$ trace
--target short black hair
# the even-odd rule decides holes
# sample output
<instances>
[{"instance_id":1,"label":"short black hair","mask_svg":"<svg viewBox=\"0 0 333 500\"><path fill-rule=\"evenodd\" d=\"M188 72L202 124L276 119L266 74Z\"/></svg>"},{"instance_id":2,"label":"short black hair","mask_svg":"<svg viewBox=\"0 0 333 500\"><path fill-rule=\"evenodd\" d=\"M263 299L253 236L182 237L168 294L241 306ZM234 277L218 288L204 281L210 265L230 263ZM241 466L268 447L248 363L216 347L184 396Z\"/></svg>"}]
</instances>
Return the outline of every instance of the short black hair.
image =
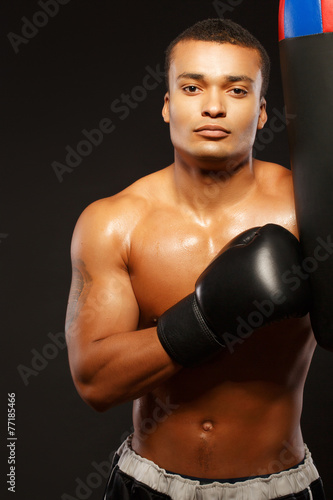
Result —
<instances>
[{"instance_id":1,"label":"short black hair","mask_svg":"<svg viewBox=\"0 0 333 500\"><path fill-rule=\"evenodd\" d=\"M169 90L169 71L171 63L173 49L179 42L187 40L207 41L221 43L227 43L257 50L259 54L261 62L261 68L263 80L261 92L262 97L266 94L269 82L270 66L270 59L265 49L257 39L247 30L238 24L228 19L215 18L200 21L188 28L179 35L170 43L165 52L165 77L167 90Z\"/></svg>"}]
</instances>

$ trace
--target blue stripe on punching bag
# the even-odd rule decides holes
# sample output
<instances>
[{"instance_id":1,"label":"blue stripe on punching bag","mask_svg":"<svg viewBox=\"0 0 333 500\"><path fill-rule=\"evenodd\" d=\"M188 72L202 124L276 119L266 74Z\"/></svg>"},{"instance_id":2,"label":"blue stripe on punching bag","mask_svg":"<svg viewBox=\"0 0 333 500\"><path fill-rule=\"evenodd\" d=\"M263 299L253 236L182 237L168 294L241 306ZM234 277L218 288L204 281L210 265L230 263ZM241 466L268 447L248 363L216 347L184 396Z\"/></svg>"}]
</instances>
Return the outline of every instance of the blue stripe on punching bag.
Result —
<instances>
[{"instance_id":1,"label":"blue stripe on punching bag","mask_svg":"<svg viewBox=\"0 0 333 500\"><path fill-rule=\"evenodd\" d=\"M290 38L316 34L323 33L323 28L321 6L321 0L285 0L284 25L285 38Z\"/></svg>"}]
</instances>

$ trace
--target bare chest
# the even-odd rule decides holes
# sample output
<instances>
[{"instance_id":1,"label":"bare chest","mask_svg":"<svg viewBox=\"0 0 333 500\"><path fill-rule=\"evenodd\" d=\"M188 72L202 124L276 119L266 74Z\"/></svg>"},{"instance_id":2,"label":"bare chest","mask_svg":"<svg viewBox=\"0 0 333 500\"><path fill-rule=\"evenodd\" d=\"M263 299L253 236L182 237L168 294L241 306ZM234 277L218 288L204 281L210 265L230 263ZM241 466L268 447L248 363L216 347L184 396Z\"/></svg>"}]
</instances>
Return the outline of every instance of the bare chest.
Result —
<instances>
[{"instance_id":1,"label":"bare chest","mask_svg":"<svg viewBox=\"0 0 333 500\"><path fill-rule=\"evenodd\" d=\"M217 254L231 239L247 229L271 222L282 225L293 231L292 223L286 215L260 211L252 209L243 209L224 216L217 216L215 221L205 224L185 216L180 212L168 213L162 210L157 210L146 219L135 231L132 237L129 267L132 285L140 310L140 328L152 326L164 311L193 291L198 277Z\"/></svg>"}]
</instances>

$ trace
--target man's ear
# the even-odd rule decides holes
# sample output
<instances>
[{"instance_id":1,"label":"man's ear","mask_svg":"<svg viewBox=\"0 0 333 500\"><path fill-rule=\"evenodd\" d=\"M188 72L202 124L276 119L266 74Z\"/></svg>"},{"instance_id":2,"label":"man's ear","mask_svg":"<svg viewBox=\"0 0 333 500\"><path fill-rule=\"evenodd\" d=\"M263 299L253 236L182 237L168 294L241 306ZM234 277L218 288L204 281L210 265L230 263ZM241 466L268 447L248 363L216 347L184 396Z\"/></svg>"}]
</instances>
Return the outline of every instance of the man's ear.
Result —
<instances>
[{"instance_id":1,"label":"man's ear","mask_svg":"<svg viewBox=\"0 0 333 500\"><path fill-rule=\"evenodd\" d=\"M260 113L259 113L257 129L259 130L263 128L266 123L268 118L267 116L266 105L266 101L264 97L261 97L260 104Z\"/></svg>"},{"instance_id":2,"label":"man's ear","mask_svg":"<svg viewBox=\"0 0 333 500\"><path fill-rule=\"evenodd\" d=\"M164 97L164 105L162 109L162 114L163 118L166 123L169 123L170 120L168 119L170 118L169 113L169 92L167 92Z\"/></svg>"}]
</instances>

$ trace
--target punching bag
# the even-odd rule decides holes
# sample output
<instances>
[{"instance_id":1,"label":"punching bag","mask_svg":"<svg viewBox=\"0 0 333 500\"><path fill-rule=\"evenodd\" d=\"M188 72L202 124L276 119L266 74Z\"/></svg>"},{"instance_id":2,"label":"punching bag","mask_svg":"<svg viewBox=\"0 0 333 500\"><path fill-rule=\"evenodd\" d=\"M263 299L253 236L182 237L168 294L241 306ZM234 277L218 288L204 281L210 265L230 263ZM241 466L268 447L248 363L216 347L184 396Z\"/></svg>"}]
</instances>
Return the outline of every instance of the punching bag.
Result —
<instances>
[{"instance_id":1,"label":"punching bag","mask_svg":"<svg viewBox=\"0 0 333 500\"><path fill-rule=\"evenodd\" d=\"M310 311L311 324L318 344L333 352L333 0L280 0L279 15L279 43L283 90L287 114L293 116L289 121L287 128L296 207L296 214L300 240L303 254L302 268L299 272L300 279L309 279L312 293L312 303Z\"/></svg>"}]
</instances>

